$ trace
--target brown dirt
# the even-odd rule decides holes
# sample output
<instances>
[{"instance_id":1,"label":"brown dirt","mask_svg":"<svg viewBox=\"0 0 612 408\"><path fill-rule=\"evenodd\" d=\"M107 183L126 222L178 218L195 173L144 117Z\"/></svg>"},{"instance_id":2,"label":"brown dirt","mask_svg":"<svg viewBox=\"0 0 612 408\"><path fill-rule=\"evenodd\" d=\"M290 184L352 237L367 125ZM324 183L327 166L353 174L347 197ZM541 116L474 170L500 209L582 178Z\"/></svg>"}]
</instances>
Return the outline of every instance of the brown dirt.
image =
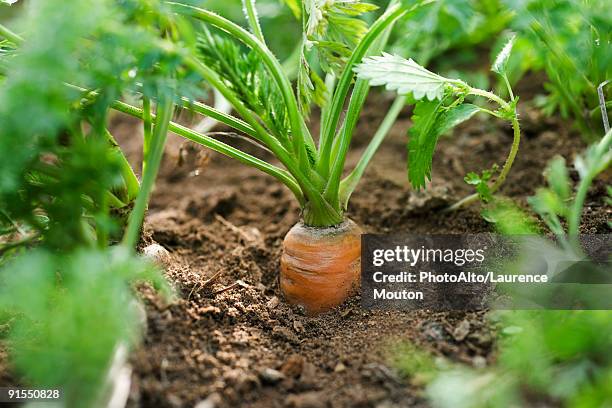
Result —
<instances>
[{"instance_id":1,"label":"brown dirt","mask_svg":"<svg viewBox=\"0 0 612 408\"><path fill-rule=\"evenodd\" d=\"M307 317L283 303L277 281L280 246L283 236L299 217L298 207L288 190L267 176L214 153L183 145L176 137L170 143L146 224L146 241L154 240L171 252L170 261L166 262L167 274L180 295L180 300L166 306L155 294L145 291L143 295L147 306L148 328L142 347L133 354L134 378L130 407L184 407L206 401L210 406L289 407L388 407L427 406L417 380L401 377L393 367L394 346L408 340L434 353L462 363L480 365L494 361L494 327L487 322L485 313L453 312L448 313L368 311L361 309L356 297L337 309L320 317ZM470 191L462 180L467 171L489 168L495 162L501 164L511 143L511 130L500 122L475 120L440 141L434 163L434 180L428 192L415 192L407 184L405 134L409 121L405 112L372 164L352 200L348 214L368 232L459 233L488 231L492 228L480 217L478 205L447 215L437 211ZM544 182L541 173L547 161L556 153L569 158L585 147L577 135L568 130L569 124L543 118L536 110L521 111L524 137L517 162L501 193L525 205L525 198ZM374 95L359 124L348 166L354 164L390 103L386 97ZM609 207L603 206L604 182L599 182L588 197L583 232L608 232ZM139 141L137 122L118 116L113 129L128 150ZM466 328L465 321L469 322L467 334L457 337L456 327Z\"/></svg>"}]
</instances>

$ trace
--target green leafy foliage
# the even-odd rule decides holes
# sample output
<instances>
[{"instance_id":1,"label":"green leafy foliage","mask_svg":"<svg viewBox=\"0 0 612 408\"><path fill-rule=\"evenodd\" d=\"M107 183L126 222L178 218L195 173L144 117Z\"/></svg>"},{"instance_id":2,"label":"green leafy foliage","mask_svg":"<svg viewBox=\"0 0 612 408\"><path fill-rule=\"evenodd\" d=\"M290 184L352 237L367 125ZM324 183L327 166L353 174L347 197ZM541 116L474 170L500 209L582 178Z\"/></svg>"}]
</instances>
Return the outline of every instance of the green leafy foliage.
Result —
<instances>
[{"instance_id":1,"label":"green leafy foliage","mask_svg":"<svg viewBox=\"0 0 612 408\"><path fill-rule=\"evenodd\" d=\"M511 13L503 7L499 1L495 0L478 1L472 0L446 0L435 2L428 7L416 11L414 17L400 22L393 31L390 41L389 49L394 53L405 56L410 56L422 64L426 65L435 59L441 72L447 73L456 69L463 64L468 64L478 59L477 45L484 44L494 39L507 25L511 17ZM468 74L467 69L461 76ZM436 59L443 54L444 58ZM456 51L455 55L450 51Z\"/></svg>"},{"instance_id":2,"label":"green leafy foliage","mask_svg":"<svg viewBox=\"0 0 612 408\"><path fill-rule=\"evenodd\" d=\"M310 114L312 102L318 106L322 107L328 102L328 92L324 82L321 78L310 66L306 60L304 53L300 58L300 65L298 69L297 86L298 100L301 111L307 118Z\"/></svg>"},{"instance_id":3,"label":"green leafy foliage","mask_svg":"<svg viewBox=\"0 0 612 408\"><path fill-rule=\"evenodd\" d=\"M564 158L558 156L550 162L545 173L549 184L549 188L539 188L535 196L529 198L529 203L536 213L540 215L554 232L558 233L563 230L557 217L565 217L569 214L568 200L570 192L570 185Z\"/></svg>"},{"instance_id":4,"label":"green leafy foliage","mask_svg":"<svg viewBox=\"0 0 612 408\"><path fill-rule=\"evenodd\" d=\"M594 109L597 105L596 87L602 82L612 77L612 19L608 2L601 0L590 1L552 0L530 0L521 2L505 1L505 6L515 14L510 26L518 34L516 47L520 53L524 55L522 69L542 69L546 72L548 81L545 87L548 93L540 102L547 114L558 112L564 117L571 117L575 119L585 137L592 140L594 135L601 135L600 118Z\"/></svg>"},{"instance_id":5,"label":"green leafy foliage","mask_svg":"<svg viewBox=\"0 0 612 408\"><path fill-rule=\"evenodd\" d=\"M483 370L456 367L447 371L442 371L428 387L427 394L434 407L443 408L474 408L508 406L532 406L535 401L556 401L562 406L585 407L602 407L612 403L612 390L609 386L612 375L612 359L608 351L612 344L612 328L609 323L611 312L606 310L596 311L510 311L497 314L497 323L503 328L499 346L500 351L497 365Z\"/></svg>"},{"instance_id":6,"label":"green leafy foliage","mask_svg":"<svg viewBox=\"0 0 612 408\"><path fill-rule=\"evenodd\" d=\"M545 173L549 187L538 189L536 195L530 198L529 202L533 209L545 222L550 229L557 234L564 234L560 219L577 219L582 211L583 202L572 201L570 196L571 192L571 186L565 161L562 157L555 157L548 165ZM608 168L612 160L612 154L609 149L611 137L609 133L600 143L590 146L583 155L578 155L575 160L575 167L583 183L590 184L593 178ZM582 200L587 191L582 191Z\"/></svg>"},{"instance_id":7,"label":"green leafy foliage","mask_svg":"<svg viewBox=\"0 0 612 408\"><path fill-rule=\"evenodd\" d=\"M367 23L358 17L365 13L375 10L377 6L367 3L363 3L359 0L304 0L303 5L308 18L306 24L305 34L306 48L315 47L318 53L321 66L325 72L333 72L339 77L347 59L367 30Z\"/></svg>"},{"instance_id":8,"label":"green leafy foliage","mask_svg":"<svg viewBox=\"0 0 612 408\"><path fill-rule=\"evenodd\" d=\"M16 24L22 26L27 42L17 48L16 44L7 45L10 55L0 54L5 79L0 86L0 148L5 158L0 161L0 170L3 175L0 185L0 207L15 223L22 223L48 238L49 245L65 248L85 243L91 244L91 225L99 232L112 232L113 226L109 218L109 208L127 205L114 197L112 192L125 199L133 194L125 194L128 182L122 168L129 165L122 160L106 130L108 111L111 103L124 92L137 88L137 83L144 83L143 92L150 95L166 93L175 84L169 73L176 67L176 58L162 54L157 46L158 36L148 27L157 25L160 12L152 17L143 13L153 6L147 2L127 1L120 7L111 1L82 1L69 13L56 1L46 1L36 5L29 16ZM95 94L84 94L66 83L97 90ZM185 77L184 85L189 88L190 80Z\"/></svg>"},{"instance_id":9,"label":"green leafy foliage","mask_svg":"<svg viewBox=\"0 0 612 408\"><path fill-rule=\"evenodd\" d=\"M500 75L505 75L508 62L511 54L515 39L515 36L512 36L504 46L497 56L491 68L492 71Z\"/></svg>"},{"instance_id":10,"label":"green leafy foliage","mask_svg":"<svg viewBox=\"0 0 612 408\"><path fill-rule=\"evenodd\" d=\"M409 131L408 156L409 180L415 188L425 187L427 179L431 180L432 161L435 148L438 138L444 133L473 116L480 109L476 106L471 104L465 104L449 107L445 106L442 100L423 101L416 104L412 119L413 125Z\"/></svg>"},{"instance_id":11,"label":"green leafy foliage","mask_svg":"<svg viewBox=\"0 0 612 408\"><path fill-rule=\"evenodd\" d=\"M399 95L409 95L417 101L412 119L413 125L409 131L408 158L409 179L415 188L425 187L426 179L431 179L431 170L433 154L439 136L481 111L509 120L515 129L515 140L511 154L515 154L518 147L518 124L516 120L516 104L519 98L514 98L508 103L494 94L471 87L461 80L445 78L428 70L410 59L383 53L384 55L366 58L355 69L360 78L369 80L371 85L384 85L387 89L396 91ZM491 179L492 172L483 172L483 176L468 175L467 182L476 186L480 196L488 200L493 192L487 182ZM465 98L470 95L484 96L500 105L499 110L495 112L464 102ZM501 69L509 57L511 47L510 45L496 62L497 69ZM504 178L513 161L507 161L502 172Z\"/></svg>"},{"instance_id":12,"label":"green leafy foliage","mask_svg":"<svg viewBox=\"0 0 612 408\"><path fill-rule=\"evenodd\" d=\"M585 153L576 156L575 167L579 174L580 180L577 189L573 190L565 159L559 156L554 157L548 164L544 173L546 177L548 186L538 188L535 195L527 199L532 209L544 222L551 232L555 234L561 241L563 247L576 253L582 253L577 238L579 230L579 223L588 189L595 178L601 173L609 169L612 159L612 153L609 149L612 145L612 130L599 142L588 147ZM495 223L496 229L504 233L533 233L538 232L530 216L513 204L505 200L495 199L485 211L484 216L489 221ZM567 228L563 227L566 220Z\"/></svg>"},{"instance_id":13,"label":"green leafy foliage","mask_svg":"<svg viewBox=\"0 0 612 408\"><path fill-rule=\"evenodd\" d=\"M107 128L110 109L116 99L137 90L151 97L168 96L179 78L181 89L193 88L195 82L178 68L176 56L162 51L159 46L161 27L168 32L179 31L187 38L187 29L155 1L137 1L85 0L72 4L68 13L64 3L58 0L46 0L29 3L29 12L14 22L16 29L23 37L8 35L12 42L3 41L0 56L0 173L0 315L4 323L10 318L8 337L14 366L26 383L36 386L65 388L67 406L93 406L100 403L100 388L115 350L122 343L128 348L136 343L141 329L130 284L137 280L153 280L156 286L164 286L161 273L122 246L110 249L138 191L138 181Z\"/></svg>"},{"instance_id":14,"label":"green leafy foliage","mask_svg":"<svg viewBox=\"0 0 612 408\"><path fill-rule=\"evenodd\" d=\"M521 210L515 203L508 199L497 197L491 203L482 210L482 215L485 220L495 225L495 229L499 232L506 235L518 235L535 234L539 232L538 222L535 218Z\"/></svg>"},{"instance_id":15,"label":"green leafy foliage","mask_svg":"<svg viewBox=\"0 0 612 408\"><path fill-rule=\"evenodd\" d=\"M329 92L314 66L319 66L324 73L340 76L348 59L356 46L368 29L367 22L359 17L365 13L375 10L376 6L356 0L305 0L301 3L304 10L304 30L298 69L297 88L300 109L307 118L310 113L310 109L312 102L322 108L327 102Z\"/></svg>"},{"instance_id":16,"label":"green leafy foliage","mask_svg":"<svg viewBox=\"0 0 612 408\"><path fill-rule=\"evenodd\" d=\"M448 0L434 3L429 7L417 11L415 18L396 25L390 41L390 50L400 55L409 56L425 65L432 61L436 63L437 71L449 76L460 76L483 88L487 87L487 78L483 72L473 72L473 66L479 59L479 49L488 48L502 32L510 30L516 34L513 52L517 57L507 63L506 72L509 83L514 84L528 71L545 71L547 78L543 94L536 97L536 102L550 115L559 112L562 116L575 119L584 137L591 141L601 134L601 119L596 107L597 101L596 86L611 77L612 20L608 4L605 0L585 1L528 0L524 1L498 0L475 1L471 0ZM493 50L503 49L503 44L497 40L498 46L493 46ZM506 87L502 82L499 92ZM444 58L438 58L445 51Z\"/></svg>"},{"instance_id":17,"label":"green leafy foliage","mask_svg":"<svg viewBox=\"0 0 612 408\"><path fill-rule=\"evenodd\" d=\"M426 69L411 59L407 60L399 56L383 53L382 56L376 56L365 58L363 62L355 68L355 71L361 78L369 80L371 85L376 86L384 85L386 89L396 91L401 95L412 94L416 100L420 100L426 97L431 101L436 99L441 100L444 94L445 86L451 81Z\"/></svg>"},{"instance_id":18,"label":"green leafy foliage","mask_svg":"<svg viewBox=\"0 0 612 408\"><path fill-rule=\"evenodd\" d=\"M128 348L136 344L139 338L141 317L130 286L130 282L147 280L160 289L168 289L155 267L133 257L121 247L111 251L79 250L67 255L41 249L29 251L27 255L11 261L0 271L0 309L6 317L12 320L8 341L12 350L13 362L19 373L24 375L29 384L44 388L63 388L66 406L94 406L97 399L101 398L100 391L115 350L121 344Z\"/></svg>"},{"instance_id":19,"label":"green leafy foliage","mask_svg":"<svg viewBox=\"0 0 612 408\"><path fill-rule=\"evenodd\" d=\"M442 408L474 408L508 406L532 406L540 401L553 401L560 406L583 407L602 407L612 404L612 389L609 385L612 378L612 359L609 350L612 345L612 326L609 322L612 314L609 310L557 311L497 311L491 315L492 323L499 327L498 354L495 365L482 369L453 366L436 370L427 386L427 394L432 406ZM609 132L600 142L590 147L578 162L582 166L580 182L572 199L572 188L564 158L556 157L550 161L545 172L548 187L540 189L529 201L534 211L539 214L556 236L557 242L533 235L539 232L534 219L508 200L496 198L486 210L485 217L496 224L496 230L509 235L529 234L515 259L500 265L507 273L523 271L556 264L559 260L584 261L585 257L575 241L567 240L564 229L558 217L563 216L569 219L568 232L577 231L571 220L579 218L587 191L594 177L609 168L611 161L612 132ZM409 355L402 355L399 359L406 359ZM475 174L470 179L478 179Z\"/></svg>"},{"instance_id":20,"label":"green leafy foliage","mask_svg":"<svg viewBox=\"0 0 612 408\"><path fill-rule=\"evenodd\" d=\"M494 165L491 169L483 170L480 175L474 172L468 173L464 179L467 184L475 186L475 188L481 200L486 203L494 199L489 186L489 183L494 175L499 169L497 165Z\"/></svg>"},{"instance_id":21,"label":"green leafy foliage","mask_svg":"<svg viewBox=\"0 0 612 408\"><path fill-rule=\"evenodd\" d=\"M198 48L203 62L217 73L228 87L248 108L257 114L276 137L286 142L288 138L289 130L287 111L278 87L267 71L259 55L252 50L244 50L236 41L225 36L214 34L204 27L199 36Z\"/></svg>"}]
</instances>

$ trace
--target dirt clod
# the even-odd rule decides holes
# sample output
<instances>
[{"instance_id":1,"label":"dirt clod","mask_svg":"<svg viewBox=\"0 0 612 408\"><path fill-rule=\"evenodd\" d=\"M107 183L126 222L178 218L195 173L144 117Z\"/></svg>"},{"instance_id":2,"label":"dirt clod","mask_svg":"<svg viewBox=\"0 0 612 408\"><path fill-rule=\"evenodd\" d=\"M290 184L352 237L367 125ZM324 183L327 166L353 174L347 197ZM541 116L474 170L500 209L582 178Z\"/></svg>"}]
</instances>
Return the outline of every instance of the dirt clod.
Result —
<instances>
[{"instance_id":1,"label":"dirt clod","mask_svg":"<svg viewBox=\"0 0 612 408\"><path fill-rule=\"evenodd\" d=\"M304 392L306 393L297 394L288 396L286 400L286 406L289 408L323 408L327 406L327 405L323 396L320 392Z\"/></svg>"},{"instance_id":2,"label":"dirt clod","mask_svg":"<svg viewBox=\"0 0 612 408\"><path fill-rule=\"evenodd\" d=\"M470 331L470 322L467 320L462 320L457 327L453 330L452 334L453 338L457 341L462 341L466 338Z\"/></svg>"},{"instance_id":3,"label":"dirt clod","mask_svg":"<svg viewBox=\"0 0 612 408\"><path fill-rule=\"evenodd\" d=\"M286 376L291 377L297 378L302 372L303 367L304 363L304 359L302 356L295 354L289 356L283 364L281 370Z\"/></svg>"}]
</instances>

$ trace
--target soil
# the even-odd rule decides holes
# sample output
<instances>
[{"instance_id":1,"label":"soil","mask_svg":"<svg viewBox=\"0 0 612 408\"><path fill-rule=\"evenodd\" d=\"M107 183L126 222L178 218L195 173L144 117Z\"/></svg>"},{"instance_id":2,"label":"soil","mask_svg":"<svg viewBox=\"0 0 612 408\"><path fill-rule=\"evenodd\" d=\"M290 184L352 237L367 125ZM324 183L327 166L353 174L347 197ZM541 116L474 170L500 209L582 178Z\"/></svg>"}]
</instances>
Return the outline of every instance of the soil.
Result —
<instances>
[{"instance_id":1,"label":"soil","mask_svg":"<svg viewBox=\"0 0 612 408\"><path fill-rule=\"evenodd\" d=\"M411 312L362 310L357 295L335 310L317 317L308 317L283 302L278 286L278 264L282 237L299 218L299 209L289 191L270 177L224 157L171 138L146 222L144 244L158 243L170 252L164 261L168 277L178 292L180 299L167 305L153 291L142 291L149 321L142 346L132 355L133 383L129 407L241 407L427 407L419 377L402 376L396 366L396 348L409 341L432 353L463 364L485 366L495 360L495 327L484 312ZM405 111L372 163L351 202L348 215L369 232L460 233L492 231L492 227L480 215L479 204L446 215L439 210L472 191L462 180L466 172L487 169L494 163L502 164L512 139L511 129L499 121L474 120L455 130L452 137L443 138L438 145L431 186L422 193L409 188L406 175L406 130L409 125L409 113ZM568 123L546 118L524 103L521 112L524 135L518 159L501 193L526 206L526 198L545 182L541 173L547 161L556 153L572 159L585 145ZM354 164L392 101L385 95L372 95L358 126L347 167ZM603 203L609 175L596 183L587 200L582 232L610 233L607 223L612 210ZM128 151L140 141L138 122L119 116L115 118L114 132ZM230 142L261 156L255 147L234 140ZM130 157L135 163L140 159L136 153Z\"/></svg>"},{"instance_id":2,"label":"soil","mask_svg":"<svg viewBox=\"0 0 612 408\"><path fill-rule=\"evenodd\" d=\"M161 261L179 299L168 303L146 287L140 291L147 313L147 329L141 345L132 355L133 379L129 407L299 407L427 407L421 377L403 374L397 365L398 349L407 341L433 354L461 364L483 367L496 361L495 329L486 312L370 311L362 309L358 295L331 312L315 317L306 317L303 312L284 303L278 287L279 256L282 238L299 219L299 209L289 190L265 174L171 136L146 221L142 246L158 243L169 252ZM409 110L405 111L374 159L350 203L348 215L367 232L468 233L492 231L492 227L481 217L478 203L454 213L441 213L442 208L473 191L462 180L467 172L489 168L495 163L502 164L512 140L512 130L502 122L477 118L461 126L438 143L433 166L433 181L426 191L416 191L409 187L406 175L406 130L409 126ZM524 137L515 165L500 193L526 208L526 198L544 183L542 172L548 160L558 153L570 160L586 146L569 123L547 118L527 103L519 104ZM354 165L393 100L387 95L372 94L359 123L347 161L348 168ZM612 209L604 203L611 174L598 178L587 198L581 230L585 233L611 233L607 223ZM119 114L113 118L112 131L135 165L140 161L141 128L139 122ZM0 383L12 384L4 348L0 346ZM238 139L228 141L263 158L268 154ZM316 123L311 123L314 135L318 131Z\"/></svg>"}]
</instances>

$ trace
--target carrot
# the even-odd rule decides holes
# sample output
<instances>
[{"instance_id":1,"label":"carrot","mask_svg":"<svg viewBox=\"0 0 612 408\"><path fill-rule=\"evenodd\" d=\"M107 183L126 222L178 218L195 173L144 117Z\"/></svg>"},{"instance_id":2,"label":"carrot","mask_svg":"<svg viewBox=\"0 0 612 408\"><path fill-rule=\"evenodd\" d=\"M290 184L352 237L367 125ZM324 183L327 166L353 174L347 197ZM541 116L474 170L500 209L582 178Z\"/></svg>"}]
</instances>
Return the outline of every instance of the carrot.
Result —
<instances>
[{"instance_id":1,"label":"carrot","mask_svg":"<svg viewBox=\"0 0 612 408\"><path fill-rule=\"evenodd\" d=\"M339 225L325 228L306 226L302 221L292 227L284 239L281 260L280 287L284 296L289 303L303 306L308 314L312 315L327 311L339 305L349 297L360 285L361 228L352 221L347 219Z\"/></svg>"}]
</instances>

